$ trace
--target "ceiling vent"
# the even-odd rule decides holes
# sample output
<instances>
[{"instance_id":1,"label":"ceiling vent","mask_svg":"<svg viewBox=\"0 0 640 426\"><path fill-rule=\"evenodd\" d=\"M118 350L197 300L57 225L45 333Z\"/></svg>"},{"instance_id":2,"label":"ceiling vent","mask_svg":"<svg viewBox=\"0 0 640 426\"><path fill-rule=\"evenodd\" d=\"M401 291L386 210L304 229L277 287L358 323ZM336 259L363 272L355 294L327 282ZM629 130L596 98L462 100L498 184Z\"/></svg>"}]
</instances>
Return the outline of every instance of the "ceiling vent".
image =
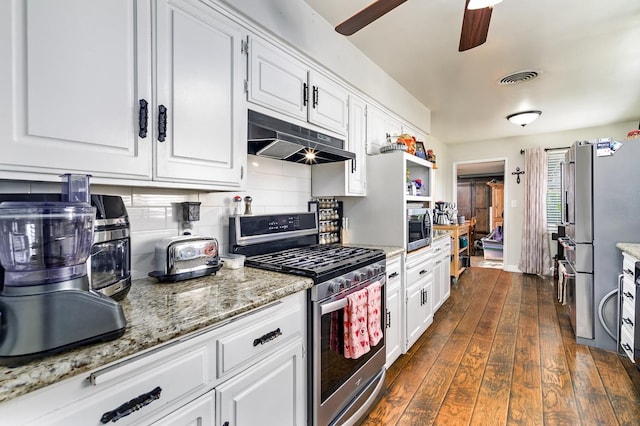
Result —
<instances>
[{"instance_id":1,"label":"ceiling vent","mask_svg":"<svg viewBox=\"0 0 640 426\"><path fill-rule=\"evenodd\" d=\"M500 85L506 86L518 84L530 81L536 78L540 75L540 72L532 70L526 70L524 71L516 72L505 76L500 79L499 82Z\"/></svg>"}]
</instances>

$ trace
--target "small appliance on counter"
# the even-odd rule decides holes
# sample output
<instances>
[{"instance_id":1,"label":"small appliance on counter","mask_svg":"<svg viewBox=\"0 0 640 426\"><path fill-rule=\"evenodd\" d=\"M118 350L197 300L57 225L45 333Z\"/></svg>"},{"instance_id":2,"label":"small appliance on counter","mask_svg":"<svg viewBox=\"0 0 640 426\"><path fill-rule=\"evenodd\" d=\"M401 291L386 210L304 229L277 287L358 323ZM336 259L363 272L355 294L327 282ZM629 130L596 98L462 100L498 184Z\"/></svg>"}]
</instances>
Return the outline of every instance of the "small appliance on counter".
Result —
<instances>
[{"instance_id":1,"label":"small appliance on counter","mask_svg":"<svg viewBox=\"0 0 640 426\"><path fill-rule=\"evenodd\" d=\"M128 214L122 198L117 196L91 194L91 203L96 209L96 218L94 228L93 246L89 260L90 285L92 290L102 293L116 300L121 300L125 298L131 287L131 275L130 271L131 259L130 227Z\"/></svg>"},{"instance_id":2,"label":"small appliance on counter","mask_svg":"<svg viewBox=\"0 0 640 426\"><path fill-rule=\"evenodd\" d=\"M188 235L173 237L166 237L155 244L155 271L148 274L162 282L176 282L217 273L221 266L217 242L216 238Z\"/></svg>"},{"instance_id":3,"label":"small appliance on counter","mask_svg":"<svg viewBox=\"0 0 640 426\"><path fill-rule=\"evenodd\" d=\"M96 211L89 203L89 176L64 175L62 196L56 194L63 201L23 201L17 194L14 202L11 194L4 194L0 206L0 274L0 364L13 366L78 346L119 338L125 331L126 321L120 305L109 297L90 290L87 261L91 253Z\"/></svg>"}]
</instances>

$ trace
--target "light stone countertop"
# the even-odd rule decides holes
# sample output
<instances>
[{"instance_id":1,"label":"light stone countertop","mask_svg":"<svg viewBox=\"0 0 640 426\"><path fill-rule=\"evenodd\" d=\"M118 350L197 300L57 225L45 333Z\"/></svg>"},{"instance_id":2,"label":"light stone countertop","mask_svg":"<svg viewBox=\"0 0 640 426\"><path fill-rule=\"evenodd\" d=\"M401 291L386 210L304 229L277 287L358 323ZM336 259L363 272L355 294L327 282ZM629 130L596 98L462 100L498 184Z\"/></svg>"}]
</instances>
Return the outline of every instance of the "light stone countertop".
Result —
<instances>
[{"instance_id":1,"label":"light stone countertop","mask_svg":"<svg viewBox=\"0 0 640 426\"><path fill-rule=\"evenodd\" d=\"M616 246L623 251L633 256L638 259L640 259L640 244L636 243L617 243Z\"/></svg>"},{"instance_id":2,"label":"light stone countertop","mask_svg":"<svg viewBox=\"0 0 640 426\"><path fill-rule=\"evenodd\" d=\"M448 230L434 230L433 233L433 240L434 242L439 240L448 236L450 237L453 235L452 231Z\"/></svg>"},{"instance_id":3,"label":"light stone countertop","mask_svg":"<svg viewBox=\"0 0 640 426\"><path fill-rule=\"evenodd\" d=\"M121 303L127 322L125 334L118 339L103 343L98 343L74 349L14 368L0 366L0 403L76 375L83 374L165 342L208 327L222 324L225 320L275 301L294 293L308 289L313 285L313 279L278 273L248 267L234 270L223 268L215 275L174 283L160 283L151 278L133 281L130 292Z\"/></svg>"}]
</instances>

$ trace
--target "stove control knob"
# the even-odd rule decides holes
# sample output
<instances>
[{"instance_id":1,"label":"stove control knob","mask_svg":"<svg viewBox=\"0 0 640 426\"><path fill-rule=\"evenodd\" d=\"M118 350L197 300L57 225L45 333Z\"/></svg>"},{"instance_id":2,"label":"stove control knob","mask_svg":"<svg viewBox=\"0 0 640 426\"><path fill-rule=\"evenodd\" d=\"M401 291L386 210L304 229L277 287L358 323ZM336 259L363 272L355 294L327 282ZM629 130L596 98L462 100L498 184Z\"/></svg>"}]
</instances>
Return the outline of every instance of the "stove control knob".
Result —
<instances>
[{"instance_id":1,"label":"stove control knob","mask_svg":"<svg viewBox=\"0 0 640 426\"><path fill-rule=\"evenodd\" d=\"M333 294L338 293L341 289L340 283L338 282L330 282L328 288L329 294Z\"/></svg>"},{"instance_id":2,"label":"stove control knob","mask_svg":"<svg viewBox=\"0 0 640 426\"><path fill-rule=\"evenodd\" d=\"M349 279L345 279L343 280L344 282L344 288L350 288L352 284L352 281Z\"/></svg>"}]
</instances>

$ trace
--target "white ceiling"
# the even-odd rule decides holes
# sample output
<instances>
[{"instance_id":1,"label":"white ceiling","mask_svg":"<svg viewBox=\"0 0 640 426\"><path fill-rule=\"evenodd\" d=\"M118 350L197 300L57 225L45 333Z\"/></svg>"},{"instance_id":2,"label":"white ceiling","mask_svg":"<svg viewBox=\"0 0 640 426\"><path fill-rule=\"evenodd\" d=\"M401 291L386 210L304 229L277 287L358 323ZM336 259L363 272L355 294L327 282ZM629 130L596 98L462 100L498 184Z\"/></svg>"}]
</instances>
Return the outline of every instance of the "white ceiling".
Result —
<instances>
[{"instance_id":1,"label":"white ceiling","mask_svg":"<svg viewBox=\"0 0 640 426\"><path fill-rule=\"evenodd\" d=\"M640 122L640 0L505 0L494 8L486 44L465 52L457 52L465 0L410 0L348 38L348 39L432 111L431 135L444 143L458 143L575 129L631 121ZM373 0L304 0L333 27L368 5ZM499 86L496 81L509 73L530 69L541 72L541 76L534 80L513 86ZM524 128L509 123L505 118L509 113L538 108L543 114L537 121Z\"/></svg>"}]
</instances>

